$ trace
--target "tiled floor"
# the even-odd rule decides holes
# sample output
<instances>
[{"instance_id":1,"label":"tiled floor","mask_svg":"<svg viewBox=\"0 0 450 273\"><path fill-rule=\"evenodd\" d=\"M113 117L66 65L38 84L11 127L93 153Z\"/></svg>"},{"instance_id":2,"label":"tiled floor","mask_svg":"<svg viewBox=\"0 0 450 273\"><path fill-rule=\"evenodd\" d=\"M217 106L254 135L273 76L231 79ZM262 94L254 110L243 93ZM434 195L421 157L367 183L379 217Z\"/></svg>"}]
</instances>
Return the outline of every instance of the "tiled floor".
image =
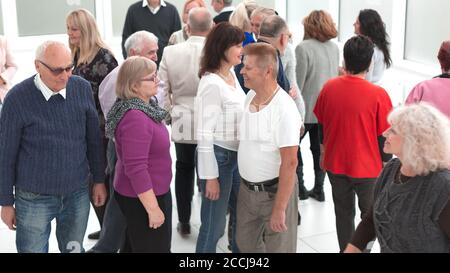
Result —
<instances>
[{"instance_id":1,"label":"tiled floor","mask_svg":"<svg viewBox=\"0 0 450 273\"><path fill-rule=\"evenodd\" d=\"M331 198L331 187L327 178L325 184L325 188L326 202L321 202L311 199L299 202L299 207L302 218L301 226L298 227L298 236L297 253L335 253L339 251L335 229L335 224L334 207ZM191 223L192 225L192 234L186 238L182 238L176 231L177 217L175 203L173 210L173 230L172 251L176 253L182 252L189 253L195 252L195 246L200 224L200 209L201 199L199 193L196 192L194 198ZM302 143L301 147L306 165L304 170L305 174L306 187L309 189L313 187L313 176L312 157L309 148L309 141L307 136ZM7 228L2 222L0 225L0 252L16 252L15 245L15 233ZM91 211L84 244L85 249L90 249L95 243L95 241L87 239L87 234L92 232L98 230L99 226L98 222L95 218L95 214ZM50 242L50 252L58 252L58 249L53 224ZM227 248L228 241L225 236L219 242L217 252L229 252ZM376 243L372 252L378 252L379 248ZM172 189L173 197L175 191ZM173 150L173 158L175 158Z\"/></svg>"}]
</instances>

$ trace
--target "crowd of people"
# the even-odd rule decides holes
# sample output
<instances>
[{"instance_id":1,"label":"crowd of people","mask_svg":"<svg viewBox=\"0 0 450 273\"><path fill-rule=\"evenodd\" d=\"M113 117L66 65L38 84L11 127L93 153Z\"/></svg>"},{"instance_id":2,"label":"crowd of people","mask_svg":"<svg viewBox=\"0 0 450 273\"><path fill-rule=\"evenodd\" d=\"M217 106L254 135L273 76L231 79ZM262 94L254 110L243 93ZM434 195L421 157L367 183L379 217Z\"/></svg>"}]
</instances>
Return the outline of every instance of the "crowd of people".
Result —
<instances>
[{"instance_id":1,"label":"crowd of people","mask_svg":"<svg viewBox=\"0 0 450 273\"><path fill-rule=\"evenodd\" d=\"M361 10L354 24L355 36L346 41L343 50L343 63L339 64L339 48L333 40L339 34L328 11L315 10L303 19L304 38L294 49L290 43L292 35L286 22L275 10L257 5L256 1L246 0L234 7L231 0L212 0L211 5L218 15L213 17L203 0L186 0L181 17L174 5L162 0L143 0L130 6L124 20L122 43L124 62L120 65L100 34L94 16L86 9L73 10L66 17L68 44L47 40L37 47L34 63L37 73L15 85L10 84L17 68L5 38L0 38L0 200L2 222L15 231L17 252L48 252L51 221L55 220L58 245L60 252L85 252L83 245L91 201L102 230L87 236L98 241L89 253L170 253L172 237L172 199L171 184L174 179L178 219L177 230L183 238L191 235L191 213L200 213L201 224L196 245L196 253L215 253L219 239L228 231L229 249L234 253L297 252L297 226L301 224L298 203L310 197L325 202L324 182L327 175L331 184L340 252L369 252L376 237L383 252L450 252L450 41L443 41L438 56L443 74L415 86L403 105L394 109L387 91L379 85L385 70L392 65L389 38L379 12L371 9ZM298 147L308 132L314 164L314 189L305 188L302 152ZM201 194L201 212L192 212L191 205L196 184ZM355 230L355 193L363 220ZM176 158L172 159L170 153L171 141L175 145ZM172 160L177 161L172 175Z\"/></svg>"}]
</instances>

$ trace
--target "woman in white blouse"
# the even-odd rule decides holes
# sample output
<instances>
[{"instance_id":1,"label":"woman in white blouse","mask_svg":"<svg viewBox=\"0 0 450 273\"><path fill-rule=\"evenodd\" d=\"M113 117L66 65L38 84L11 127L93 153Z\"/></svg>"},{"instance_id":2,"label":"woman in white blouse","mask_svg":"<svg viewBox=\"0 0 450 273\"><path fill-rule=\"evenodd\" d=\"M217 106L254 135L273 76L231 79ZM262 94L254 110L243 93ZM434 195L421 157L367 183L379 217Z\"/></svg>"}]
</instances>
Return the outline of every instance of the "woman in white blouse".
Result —
<instances>
[{"instance_id":1,"label":"woman in white blouse","mask_svg":"<svg viewBox=\"0 0 450 273\"><path fill-rule=\"evenodd\" d=\"M356 35L364 35L370 38L375 45L374 52L369 70L366 76L366 80L376 84L379 83L384 73L385 69L390 67L392 63L390 55L389 46L388 35L385 28L385 25L377 11L370 9L361 10L354 24L354 30Z\"/></svg>"},{"instance_id":2,"label":"woman in white blouse","mask_svg":"<svg viewBox=\"0 0 450 273\"><path fill-rule=\"evenodd\" d=\"M220 23L214 27L206 39L201 60L199 76L201 77L195 104L195 116L197 123L197 168L202 195L201 218L201 225L196 248L196 253L215 253L218 241L224 233L228 206L230 203L230 219L232 219L232 252L238 252L235 241L234 231L235 224L236 203L240 180L237 164L237 153L238 147L237 130L242 114L245 95L234 73L233 67L241 62L242 50L242 43L244 39L244 34L242 30L228 23Z\"/></svg>"}]
</instances>

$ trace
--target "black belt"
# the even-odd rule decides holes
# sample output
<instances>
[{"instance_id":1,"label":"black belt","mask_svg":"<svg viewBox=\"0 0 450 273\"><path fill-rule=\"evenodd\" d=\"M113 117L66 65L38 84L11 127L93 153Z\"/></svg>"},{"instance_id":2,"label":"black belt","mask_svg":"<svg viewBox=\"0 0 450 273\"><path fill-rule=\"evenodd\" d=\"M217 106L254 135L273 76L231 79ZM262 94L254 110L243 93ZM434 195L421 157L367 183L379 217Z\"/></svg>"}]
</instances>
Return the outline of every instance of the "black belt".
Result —
<instances>
[{"instance_id":1,"label":"black belt","mask_svg":"<svg viewBox=\"0 0 450 273\"><path fill-rule=\"evenodd\" d=\"M244 185L248 186L247 187L250 191L259 192L267 192L276 193L277 191L277 187L275 187L278 183L278 178L279 177L275 178L274 179L256 183L250 182L242 178L241 179Z\"/></svg>"}]
</instances>

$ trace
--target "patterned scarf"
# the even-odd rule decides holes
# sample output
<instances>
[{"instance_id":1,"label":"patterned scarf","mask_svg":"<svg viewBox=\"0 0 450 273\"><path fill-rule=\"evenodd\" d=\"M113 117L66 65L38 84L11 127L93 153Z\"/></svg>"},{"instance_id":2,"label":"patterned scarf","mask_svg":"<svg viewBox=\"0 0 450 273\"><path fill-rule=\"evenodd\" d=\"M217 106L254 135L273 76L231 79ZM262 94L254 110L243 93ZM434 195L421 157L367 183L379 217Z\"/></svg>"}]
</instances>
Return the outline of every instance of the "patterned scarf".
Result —
<instances>
[{"instance_id":1,"label":"patterned scarf","mask_svg":"<svg viewBox=\"0 0 450 273\"><path fill-rule=\"evenodd\" d=\"M155 122L160 123L165 119L169 117L169 113L165 110L158 106L156 102L152 100L148 103L146 103L138 98L134 98L126 100L120 100L116 101L107 116L106 127L105 129L106 133L106 137L113 139L115 135L115 131L119 123L127 111L132 110L139 110L143 112L150 118L154 120Z\"/></svg>"}]
</instances>

